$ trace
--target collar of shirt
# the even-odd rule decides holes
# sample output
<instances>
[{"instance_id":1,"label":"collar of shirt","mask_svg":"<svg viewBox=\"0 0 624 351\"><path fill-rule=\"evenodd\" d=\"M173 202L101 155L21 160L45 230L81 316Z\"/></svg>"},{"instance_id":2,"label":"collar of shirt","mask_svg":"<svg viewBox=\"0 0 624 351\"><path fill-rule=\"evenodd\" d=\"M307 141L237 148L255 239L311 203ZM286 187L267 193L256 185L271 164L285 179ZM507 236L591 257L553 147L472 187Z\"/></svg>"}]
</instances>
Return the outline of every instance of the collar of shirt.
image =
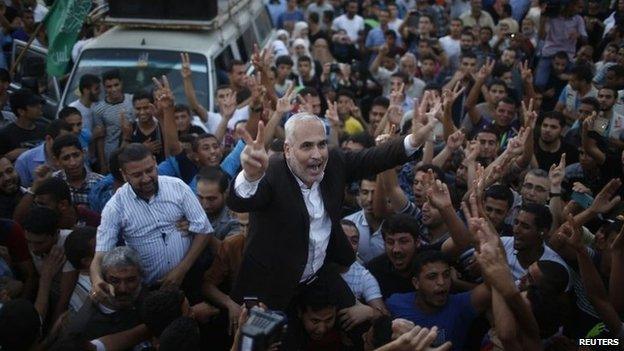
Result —
<instances>
[{"instance_id":1,"label":"collar of shirt","mask_svg":"<svg viewBox=\"0 0 624 351\"><path fill-rule=\"evenodd\" d=\"M49 165L50 165L50 163L45 151L45 142L43 142L43 143L33 149L33 161L38 162L44 163L44 162Z\"/></svg>"},{"instance_id":2,"label":"collar of shirt","mask_svg":"<svg viewBox=\"0 0 624 351\"><path fill-rule=\"evenodd\" d=\"M133 187L128 183L130 193L135 197L135 199L144 201L148 203L148 204L154 201L158 195L159 194L160 182L160 177L158 177L157 184L154 195L153 195L147 200L146 200L142 198L135 192Z\"/></svg>"}]
</instances>

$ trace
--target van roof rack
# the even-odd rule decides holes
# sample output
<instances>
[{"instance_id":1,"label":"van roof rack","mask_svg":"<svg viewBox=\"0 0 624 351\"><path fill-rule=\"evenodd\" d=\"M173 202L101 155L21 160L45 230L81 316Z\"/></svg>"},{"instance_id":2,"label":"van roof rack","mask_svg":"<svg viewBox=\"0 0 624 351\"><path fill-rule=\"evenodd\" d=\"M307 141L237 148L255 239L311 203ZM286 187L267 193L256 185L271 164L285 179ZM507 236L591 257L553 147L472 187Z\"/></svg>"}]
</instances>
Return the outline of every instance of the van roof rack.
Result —
<instances>
[{"instance_id":1,"label":"van roof rack","mask_svg":"<svg viewBox=\"0 0 624 351\"><path fill-rule=\"evenodd\" d=\"M249 5L253 0L211 0L218 2L218 12L216 16L209 20L196 20L149 18L139 18L119 16L113 16L109 13L109 5L107 0L96 0L96 6L90 14L92 22L101 21L107 24L116 25L122 25L128 27L138 28L161 29L192 30L212 30L222 27L227 21Z\"/></svg>"}]
</instances>

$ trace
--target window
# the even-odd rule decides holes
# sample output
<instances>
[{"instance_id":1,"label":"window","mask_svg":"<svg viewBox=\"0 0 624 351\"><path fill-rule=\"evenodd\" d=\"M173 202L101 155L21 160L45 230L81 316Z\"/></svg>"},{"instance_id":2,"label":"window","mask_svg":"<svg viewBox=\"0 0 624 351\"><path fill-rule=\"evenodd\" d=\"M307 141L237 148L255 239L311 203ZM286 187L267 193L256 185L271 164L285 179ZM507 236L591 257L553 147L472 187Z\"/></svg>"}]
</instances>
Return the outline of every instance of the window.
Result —
<instances>
[{"instance_id":1,"label":"window","mask_svg":"<svg viewBox=\"0 0 624 351\"><path fill-rule=\"evenodd\" d=\"M187 103L183 88L181 72L180 52L175 51L155 50L123 49L92 49L83 51L75 72L68 87L68 95L63 103L67 104L77 99L78 84L81 76L88 73L100 76L105 72L112 69L118 69L121 74L124 92L131 94L140 90L152 91L153 87L152 77L159 77L166 75L171 85L177 103ZM209 106L208 76L207 61L205 56L199 54L189 53L193 75L194 86L198 100L204 106Z\"/></svg>"},{"instance_id":2,"label":"window","mask_svg":"<svg viewBox=\"0 0 624 351\"><path fill-rule=\"evenodd\" d=\"M255 23L258 35L258 42L259 46L263 46L271 32L272 24L271 20L267 12L266 8L263 7L260 12L258 16L255 20Z\"/></svg>"},{"instance_id":3,"label":"window","mask_svg":"<svg viewBox=\"0 0 624 351\"><path fill-rule=\"evenodd\" d=\"M232 61L234 60L234 58L231 47L228 45L215 59L214 61L216 72L217 85L228 84L228 78L227 73Z\"/></svg>"}]
</instances>

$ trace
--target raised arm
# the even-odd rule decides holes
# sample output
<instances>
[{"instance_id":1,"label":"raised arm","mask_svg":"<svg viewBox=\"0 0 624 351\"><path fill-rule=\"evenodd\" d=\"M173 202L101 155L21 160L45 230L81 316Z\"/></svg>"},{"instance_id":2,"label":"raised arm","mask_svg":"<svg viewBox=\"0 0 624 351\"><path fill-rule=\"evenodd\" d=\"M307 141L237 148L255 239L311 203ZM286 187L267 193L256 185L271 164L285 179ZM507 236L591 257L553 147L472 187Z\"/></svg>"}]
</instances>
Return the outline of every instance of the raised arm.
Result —
<instances>
[{"instance_id":1,"label":"raised arm","mask_svg":"<svg viewBox=\"0 0 624 351\"><path fill-rule=\"evenodd\" d=\"M480 121L482 117L476 108L476 104L480 95L481 89L484 84L486 80L492 73L495 61L489 59L481 68L477 73L475 82L470 91L465 101L465 108L468 112L469 117L473 125L477 125Z\"/></svg>"},{"instance_id":2,"label":"raised arm","mask_svg":"<svg viewBox=\"0 0 624 351\"><path fill-rule=\"evenodd\" d=\"M181 58L182 66L181 73L183 80L183 85L186 98L191 109L197 113L201 120L205 123L208 121L208 111L199 102L196 95L192 78L192 73L190 59L188 53L181 53Z\"/></svg>"},{"instance_id":3,"label":"raised arm","mask_svg":"<svg viewBox=\"0 0 624 351\"><path fill-rule=\"evenodd\" d=\"M455 245L456 252L452 253L458 255L471 245L471 237L466 227L462 221L458 216L452 203L448 187L440 180L436 180L427 191L427 198L430 204L439 211L447 226L451 237ZM432 173L429 177L433 177ZM429 170L430 174L433 171Z\"/></svg>"},{"instance_id":4,"label":"raised arm","mask_svg":"<svg viewBox=\"0 0 624 351\"><path fill-rule=\"evenodd\" d=\"M155 85L154 98L157 111L157 115L162 116L163 126L162 124L166 155L176 156L184 151L179 141L177 129L175 122L174 111L174 97L167 79L163 74L162 79L162 83L155 78L152 78Z\"/></svg>"},{"instance_id":5,"label":"raised arm","mask_svg":"<svg viewBox=\"0 0 624 351\"><path fill-rule=\"evenodd\" d=\"M624 309L624 226L618 234L618 235L611 245L611 269L609 283L609 298L615 309L620 315Z\"/></svg>"},{"instance_id":6,"label":"raised arm","mask_svg":"<svg viewBox=\"0 0 624 351\"><path fill-rule=\"evenodd\" d=\"M581 144L584 151L586 152L600 165L604 164L606 160L606 154L600 150L597 146L596 140L588 136L589 132L593 127L595 121L596 115L595 110L591 115L581 122Z\"/></svg>"}]
</instances>

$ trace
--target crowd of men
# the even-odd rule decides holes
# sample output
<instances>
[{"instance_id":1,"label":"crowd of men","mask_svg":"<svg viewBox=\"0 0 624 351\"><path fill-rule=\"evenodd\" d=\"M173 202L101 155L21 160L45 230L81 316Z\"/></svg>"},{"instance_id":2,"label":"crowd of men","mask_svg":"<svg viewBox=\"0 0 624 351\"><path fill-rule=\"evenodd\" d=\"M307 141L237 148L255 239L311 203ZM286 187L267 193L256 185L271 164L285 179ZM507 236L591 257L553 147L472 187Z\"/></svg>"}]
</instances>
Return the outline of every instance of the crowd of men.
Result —
<instances>
[{"instance_id":1,"label":"crowd of men","mask_svg":"<svg viewBox=\"0 0 624 351\"><path fill-rule=\"evenodd\" d=\"M266 5L277 35L265 48L257 48L249 62L232 60L214 93L217 109L210 112L196 97L188 54L180 54L182 87L172 87L167 76L155 77L152 91L127 91L120 71L80 76L80 98L61 108L55 121L42 120L42 98L26 88L9 93L10 72L0 69L0 350L239 350L241 329L253 312L280 311L288 326L266 350L620 350L624 344L624 85L624 0L267 0ZM0 2L3 42L28 39L47 10L43 4L24 0ZM171 90L183 87L186 101L176 101Z\"/></svg>"}]
</instances>

